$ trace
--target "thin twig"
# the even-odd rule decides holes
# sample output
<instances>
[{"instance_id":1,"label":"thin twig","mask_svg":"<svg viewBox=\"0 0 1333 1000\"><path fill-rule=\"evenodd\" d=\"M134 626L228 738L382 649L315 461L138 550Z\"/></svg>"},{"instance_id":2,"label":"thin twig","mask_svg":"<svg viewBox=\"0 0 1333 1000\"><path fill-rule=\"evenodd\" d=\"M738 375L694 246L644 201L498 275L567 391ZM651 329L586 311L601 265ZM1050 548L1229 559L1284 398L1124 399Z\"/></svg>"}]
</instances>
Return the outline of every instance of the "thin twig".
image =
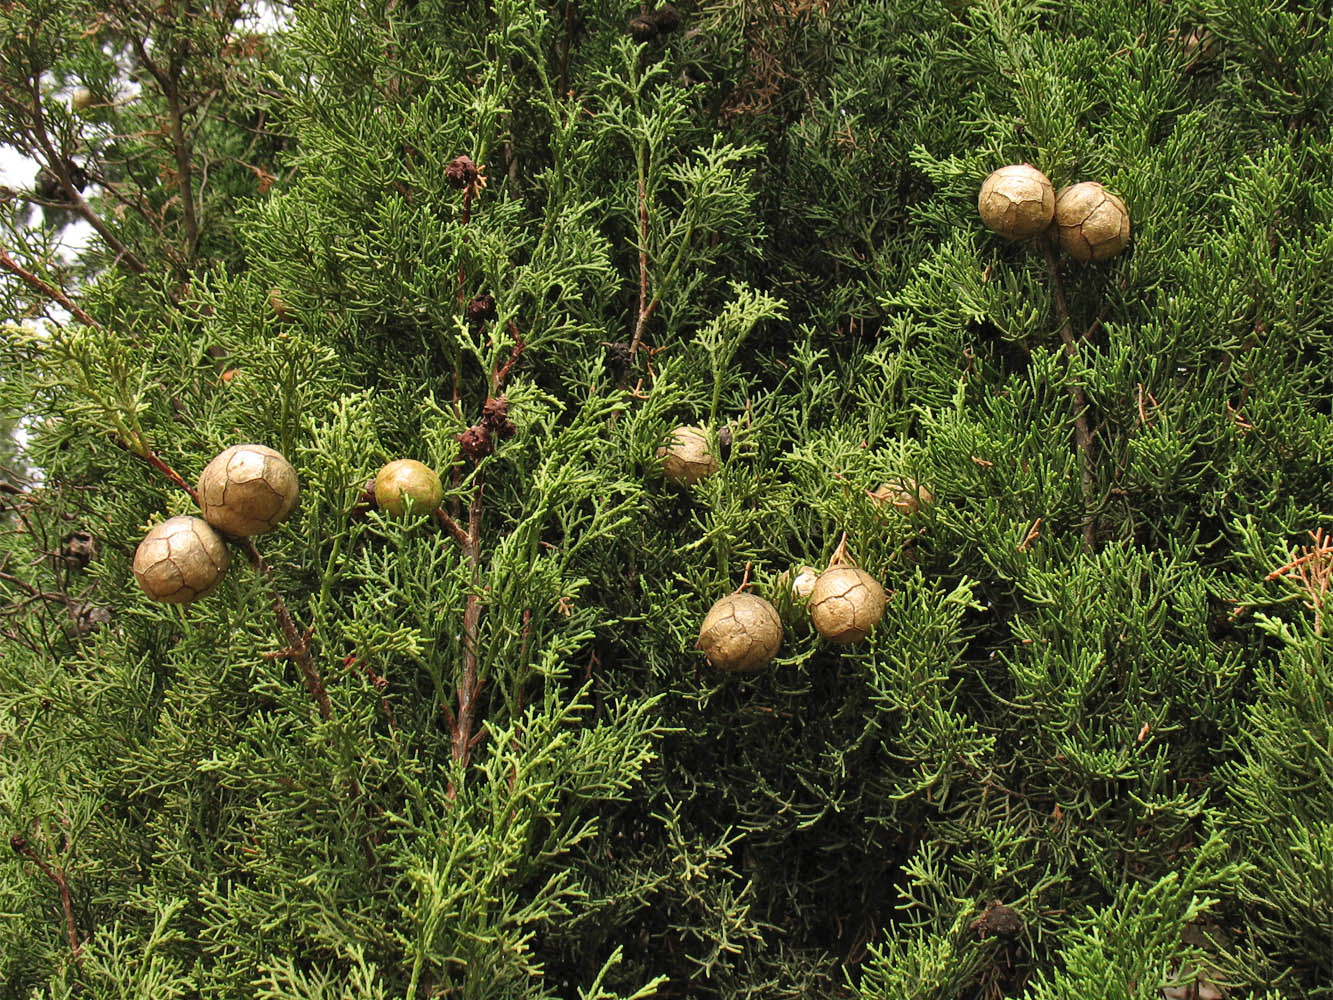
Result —
<instances>
[{"instance_id":1,"label":"thin twig","mask_svg":"<svg viewBox=\"0 0 1333 1000\"><path fill-rule=\"evenodd\" d=\"M514 321L511 318L508 322L508 328L514 341L509 358L492 374L492 393L498 393L500 387L508 376L519 357L526 346Z\"/></svg>"},{"instance_id":2,"label":"thin twig","mask_svg":"<svg viewBox=\"0 0 1333 1000\"><path fill-rule=\"evenodd\" d=\"M55 883L58 888L65 917L67 933L75 964L81 970L81 945L78 938L72 907L72 899L63 871L50 865L38 856L26 838L16 835L11 838L11 848L17 853L29 859L49 878Z\"/></svg>"},{"instance_id":3,"label":"thin twig","mask_svg":"<svg viewBox=\"0 0 1333 1000\"><path fill-rule=\"evenodd\" d=\"M467 533L447 511L440 507L435 510L435 516L445 527L464 552L468 550L470 540Z\"/></svg>"},{"instance_id":4,"label":"thin twig","mask_svg":"<svg viewBox=\"0 0 1333 1000\"><path fill-rule=\"evenodd\" d=\"M1074 411L1075 439L1079 450L1084 508L1083 543L1087 553L1095 553L1097 533L1095 514L1096 483L1095 478L1093 440L1087 419L1088 401L1081 383L1072 381L1068 388ZM1060 332L1071 367L1078 359L1078 346L1074 336L1071 318L1063 288L1058 261L1049 240L1041 239L1046 258L1053 296L1060 321Z\"/></svg>"},{"instance_id":5,"label":"thin twig","mask_svg":"<svg viewBox=\"0 0 1333 1000\"><path fill-rule=\"evenodd\" d=\"M167 102L173 150L177 167L177 182L180 189L184 224L186 231L185 259L192 259L199 240L199 226L195 209L192 176L192 145L184 130L184 117L179 86L181 67L174 53L168 68L164 70L150 58L141 39L135 37L133 41L141 61L158 83Z\"/></svg>"},{"instance_id":6,"label":"thin twig","mask_svg":"<svg viewBox=\"0 0 1333 1000\"><path fill-rule=\"evenodd\" d=\"M639 302L636 323L630 346L631 360L636 356L649 318L655 310L658 301L655 297L650 303L648 296L648 234L649 222L645 181L641 173L638 179L638 195L640 236L639 269L640 273Z\"/></svg>"},{"instance_id":7,"label":"thin twig","mask_svg":"<svg viewBox=\"0 0 1333 1000\"><path fill-rule=\"evenodd\" d=\"M572 46L576 9L576 0L566 0L564 22L564 32L560 46L560 67L557 97L561 98L567 94L570 51Z\"/></svg>"},{"instance_id":8,"label":"thin twig","mask_svg":"<svg viewBox=\"0 0 1333 1000\"><path fill-rule=\"evenodd\" d=\"M140 456L164 475L174 484L186 492L196 504L200 503L196 489L183 479L180 475L144 444L140 442L144 448Z\"/></svg>"},{"instance_id":9,"label":"thin twig","mask_svg":"<svg viewBox=\"0 0 1333 1000\"><path fill-rule=\"evenodd\" d=\"M268 585L273 608L285 640L288 645L282 652L296 663L305 683L317 706L322 719L328 722L332 717L332 708L329 696L310 651L309 633L303 634L296 626L275 584L273 571L263 558L252 539L247 537L243 541L252 566L262 575Z\"/></svg>"},{"instance_id":10,"label":"thin twig","mask_svg":"<svg viewBox=\"0 0 1333 1000\"><path fill-rule=\"evenodd\" d=\"M473 194L473 187L470 183L463 189L463 200L460 224L465 227L469 224L471 217L471 209ZM457 277L457 300L460 305L466 302L465 287L466 278L464 263L460 254ZM464 234L464 243L467 238Z\"/></svg>"},{"instance_id":11,"label":"thin twig","mask_svg":"<svg viewBox=\"0 0 1333 1000\"><path fill-rule=\"evenodd\" d=\"M36 274L25 269L15 261L7 252L0 250L0 266L18 277L37 292L59 304L80 322L92 328L100 328L100 325L61 290L47 283Z\"/></svg>"},{"instance_id":12,"label":"thin twig","mask_svg":"<svg viewBox=\"0 0 1333 1000\"><path fill-rule=\"evenodd\" d=\"M69 199L75 211L87 221L101 236L124 264L137 274L144 274L149 269L115 235L82 195L74 183L66 166L66 158L55 150L45 124L40 79L34 75L29 81L31 100L30 110L33 126L32 136L46 158L46 168L58 181Z\"/></svg>"},{"instance_id":13,"label":"thin twig","mask_svg":"<svg viewBox=\"0 0 1333 1000\"><path fill-rule=\"evenodd\" d=\"M468 545L464 553L470 570L471 586L465 605L463 620L463 671L457 687L458 703L452 734L452 757L466 768L475 742L474 730L476 718L477 698L481 685L478 678L479 626L481 612L480 577L480 547L483 518L484 483L479 472L474 493L469 507L468 530Z\"/></svg>"}]
</instances>

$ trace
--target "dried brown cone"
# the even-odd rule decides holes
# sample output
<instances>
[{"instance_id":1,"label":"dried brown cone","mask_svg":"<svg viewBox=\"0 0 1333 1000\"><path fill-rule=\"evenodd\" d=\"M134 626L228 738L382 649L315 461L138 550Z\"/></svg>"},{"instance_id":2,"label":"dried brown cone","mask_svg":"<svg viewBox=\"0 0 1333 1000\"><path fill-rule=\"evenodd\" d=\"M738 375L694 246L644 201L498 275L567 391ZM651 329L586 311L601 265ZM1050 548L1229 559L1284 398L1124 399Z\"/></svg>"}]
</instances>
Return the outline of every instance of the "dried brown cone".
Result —
<instances>
[{"instance_id":1,"label":"dried brown cone","mask_svg":"<svg viewBox=\"0 0 1333 1000\"><path fill-rule=\"evenodd\" d=\"M710 453L708 437L704 430L696 426L682 426L672 430L667 444L657 448L656 455L662 462L663 472L667 479L688 485L695 483L718 470L718 460Z\"/></svg>"},{"instance_id":2,"label":"dried brown cone","mask_svg":"<svg viewBox=\"0 0 1333 1000\"><path fill-rule=\"evenodd\" d=\"M724 596L712 606L701 626L697 645L716 669L728 672L745 672L759 670L771 661L781 646L783 630L778 613L772 604L754 594L739 592Z\"/></svg>"},{"instance_id":3,"label":"dried brown cone","mask_svg":"<svg viewBox=\"0 0 1333 1000\"><path fill-rule=\"evenodd\" d=\"M439 505L443 497L443 487L439 476L429 467L418 461L407 459L400 459L388 463L381 468L374 481L374 496L377 507L391 514L398 515L406 513L410 504L417 513L432 513Z\"/></svg>"},{"instance_id":4,"label":"dried brown cone","mask_svg":"<svg viewBox=\"0 0 1333 1000\"><path fill-rule=\"evenodd\" d=\"M81 569L86 567L91 561L97 557L98 549L97 539L89 532L84 530L78 530L67 535L62 539L59 554L65 566L70 569Z\"/></svg>"},{"instance_id":5,"label":"dried brown cone","mask_svg":"<svg viewBox=\"0 0 1333 1000\"><path fill-rule=\"evenodd\" d=\"M873 504L881 509L890 506L900 513L909 516L932 504L934 499L930 490L922 486L915 480L909 477L895 477L880 484L878 488L868 494Z\"/></svg>"},{"instance_id":6,"label":"dried brown cone","mask_svg":"<svg viewBox=\"0 0 1333 1000\"><path fill-rule=\"evenodd\" d=\"M456 437L465 456L475 464L495 452L489 429L483 424L478 424L470 427Z\"/></svg>"},{"instance_id":7,"label":"dried brown cone","mask_svg":"<svg viewBox=\"0 0 1333 1000\"><path fill-rule=\"evenodd\" d=\"M1131 233L1130 217L1123 200L1093 180L1063 188L1057 195L1053 229L1061 249L1080 262L1101 261L1119 254L1128 244Z\"/></svg>"},{"instance_id":8,"label":"dried brown cone","mask_svg":"<svg viewBox=\"0 0 1333 1000\"><path fill-rule=\"evenodd\" d=\"M811 619L817 631L825 638L837 644L853 643L866 637L881 620L888 599L883 588L875 578L861 569L847 565L836 565L820 575L809 597Z\"/></svg>"},{"instance_id":9,"label":"dried brown cone","mask_svg":"<svg viewBox=\"0 0 1333 1000\"><path fill-rule=\"evenodd\" d=\"M1029 164L1016 164L999 168L988 176L982 184L978 198L978 211L985 225L993 231L1010 240L1027 239L1047 229L1052 220L1056 203L1056 195L1052 184L1045 174Z\"/></svg>"},{"instance_id":10,"label":"dried brown cone","mask_svg":"<svg viewBox=\"0 0 1333 1000\"><path fill-rule=\"evenodd\" d=\"M492 432L502 440L512 437L516 432L516 427L508 418L508 405L506 396L502 395L487 400L483 405L481 426Z\"/></svg>"},{"instance_id":11,"label":"dried brown cone","mask_svg":"<svg viewBox=\"0 0 1333 1000\"><path fill-rule=\"evenodd\" d=\"M199 477L196 488L204 518L215 528L231 535L245 537L269 531L289 515L298 499L299 487L296 472L280 453L266 446L255 444L234 445L218 454L205 468Z\"/></svg>"},{"instance_id":12,"label":"dried brown cone","mask_svg":"<svg viewBox=\"0 0 1333 1000\"><path fill-rule=\"evenodd\" d=\"M495 319L497 314L496 302L492 294L486 293L481 293L469 300L466 309L469 321L476 324Z\"/></svg>"},{"instance_id":13,"label":"dried brown cone","mask_svg":"<svg viewBox=\"0 0 1333 1000\"><path fill-rule=\"evenodd\" d=\"M230 555L221 537L202 518L179 516L165 521L151 529L137 548L132 565L133 572L141 588L151 599L170 604L188 603L206 595L214 589L223 577L230 564Z\"/></svg>"},{"instance_id":14,"label":"dried brown cone","mask_svg":"<svg viewBox=\"0 0 1333 1000\"><path fill-rule=\"evenodd\" d=\"M477 183L480 173L478 166L466 155L460 155L451 161L446 168L446 179L450 186L460 190Z\"/></svg>"}]
</instances>

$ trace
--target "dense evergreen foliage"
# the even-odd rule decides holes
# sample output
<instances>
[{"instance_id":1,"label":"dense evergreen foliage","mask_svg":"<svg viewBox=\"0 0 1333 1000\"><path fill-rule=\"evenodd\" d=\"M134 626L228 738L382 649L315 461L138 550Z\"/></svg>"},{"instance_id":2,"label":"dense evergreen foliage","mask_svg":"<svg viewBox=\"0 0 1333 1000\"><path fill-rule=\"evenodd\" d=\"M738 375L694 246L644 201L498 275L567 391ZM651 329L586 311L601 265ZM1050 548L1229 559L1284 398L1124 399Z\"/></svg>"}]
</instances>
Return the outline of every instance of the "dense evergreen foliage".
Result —
<instances>
[{"instance_id":1,"label":"dense evergreen foliage","mask_svg":"<svg viewBox=\"0 0 1333 1000\"><path fill-rule=\"evenodd\" d=\"M302 0L262 27L239 2L0 1L0 139L39 161L31 189L6 192L0 262L0 417L24 431L0 456L0 832L0 996L112 998L984 998L1333 997L1333 188L1333 37L1327 0L681 0L675 8L596 0ZM149 602L129 568L151 525L195 509L187 487L218 451L244 441L276 447L300 475L300 506L277 530L239 543L219 591L185 608ZM1007 244L977 218L981 180L1001 164L1035 163L1059 186L1096 179L1124 198L1134 223L1128 252L1084 267L1038 240ZM778 575L828 561L845 535L847 553L891 593L883 621L866 641L837 647L816 636ZM755 675L721 675L692 648L708 607L743 583L776 602L788 622L778 660ZM377 468L397 457L427 462L445 483L442 511L390 517L366 493ZM705 427L722 467L688 487L664 481L656 450L681 423ZM867 495L893 477L912 477L934 500L901 512ZM56 234L79 218L95 235L75 260L54 252Z\"/></svg>"}]
</instances>

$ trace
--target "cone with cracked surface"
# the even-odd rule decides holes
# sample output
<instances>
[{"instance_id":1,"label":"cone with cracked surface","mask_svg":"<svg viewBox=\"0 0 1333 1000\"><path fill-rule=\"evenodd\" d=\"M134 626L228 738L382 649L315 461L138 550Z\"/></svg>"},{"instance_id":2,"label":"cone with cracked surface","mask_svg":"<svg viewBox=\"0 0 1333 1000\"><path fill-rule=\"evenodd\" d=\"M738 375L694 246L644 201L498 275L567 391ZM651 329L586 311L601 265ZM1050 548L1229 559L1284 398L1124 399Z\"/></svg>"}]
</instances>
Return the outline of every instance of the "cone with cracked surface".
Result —
<instances>
[{"instance_id":1,"label":"cone with cracked surface","mask_svg":"<svg viewBox=\"0 0 1333 1000\"><path fill-rule=\"evenodd\" d=\"M880 484L878 488L868 494L873 504L878 508L892 507L902 514L909 515L917 513L921 508L930 506L934 498L932 492L910 477L895 477Z\"/></svg>"},{"instance_id":2,"label":"cone with cracked surface","mask_svg":"<svg viewBox=\"0 0 1333 1000\"><path fill-rule=\"evenodd\" d=\"M849 644L865 638L881 620L887 603L887 597L882 586L872 575L848 563L846 552L847 537L845 533L830 561L829 567L816 581L809 598L811 621L821 636L836 644Z\"/></svg>"},{"instance_id":3,"label":"cone with cracked surface","mask_svg":"<svg viewBox=\"0 0 1333 1000\"><path fill-rule=\"evenodd\" d=\"M779 615L771 603L753 594L738 591L723 597L712 606L701 626L697 645L716 669L726 672L747 672L760 670L771 661L780 648L783 631Z\"/></svg>"},{"instance_id":4,"label":"cone with cracked surface","mask_svg":"<svg viewBox=\"0 0 1333 1000\"><path fill-rule=\"evenodd\" d=\"M206 595L214 589L225 574L230 564L230 555L221 537L202 518L178 515L152 528L138 546L133 561L132 568L139 585L150 598L164 603L179 604L188 603Z\"/></svg>"},{"instance_id":5,"label":"cone with cracked surface","mask_svg":"<svg viewBox=\"0 0 1333 1000\"><path fill-rule=\"evenodd\" d=\"M1130 218L1124 201L1095 181L1087 181L1064 188L1057 194L1053 229L1061 249L1080 262L1102 261L1119 254L1129 242L1131 231Z\"/></svg>"},{"instance_id":6,"label":"cone with cracked surface","mask_svg":"<svg viewBox=\"0 0 1333 1000\"><path fill-rule=\"evenodd\" d=\"M1050 225L1056 207L1056 195L1052 184L1045 174L1029 164L1015 164L999 168L988 176L983 183L978 196L978 210L985 225L1006 239L1015 240L1027 239L1043 231Z\"/></svg>"},{"instance_id":7,"label":"cone with cracked surface","mask_svg":"<svg viewBox=\"0 0 1333 1000\"><path fill-rule=\"evenodd\" d=\"M205 519L214 527L230 535L244 537L259 534L272 529L292 511L298 497L299 487L295 471L282 455L273 449L259 444L243 444L230 447L219 454L205 467L197 482L198 499Z\"/></svg>"},{"instance_id":8,"label":"cone with cracked surface","mask_svg":"<svg viewBox=\"0 0 1333 1000\"><path fill-rule=\"evenodd\" d=\"M708 434L700 427L687 425L675 428L668 437L668 443L657 449L656 456L662 463L663 472L667 479L690 486L718 470L718 461L710 452Z\"/></svg>"}]
</instances>

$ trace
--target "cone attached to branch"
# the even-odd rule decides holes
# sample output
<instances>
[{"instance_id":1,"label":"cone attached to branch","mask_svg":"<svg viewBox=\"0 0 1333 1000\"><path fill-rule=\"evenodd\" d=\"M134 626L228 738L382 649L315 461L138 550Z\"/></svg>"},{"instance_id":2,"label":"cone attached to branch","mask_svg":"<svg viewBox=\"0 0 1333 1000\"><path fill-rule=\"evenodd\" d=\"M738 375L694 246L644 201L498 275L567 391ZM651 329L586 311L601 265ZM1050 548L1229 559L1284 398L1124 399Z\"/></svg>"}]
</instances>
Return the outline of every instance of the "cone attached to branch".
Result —
<instances>
[{"instance_id":1,"label":"cone attached to branch","mask_svg":"<svg viewBox=\"0 0 1333 1000\"><path fill-rule=\"evenodd\" d=\"M1029 164L1016 164L1000 168L989 175L983 183L978 198L978 211L986 226L1006 239L1021 240L1037 235L1050 225L1055 211L1056 197L1052 183L1042 172Z\"/></svg>"},{"instance_id":2,"label":"cone attached to branch","mask_svg":"<svg viewBox=\"0 0 1333 1000\"><path fill-rule=\"evenodd\" d=\"M717 601L709 611L701 625L697 646L716 669L726 672L748 672L760 670L771 661L781 646L783 631L780 616L772 604L759 596L743 591L749 579L749 568L747 564L745 582L734 592Z\"/></svg>"},{"instance_id":3,"label":"cone attached to branch","mask_svg":"<svg viewBox=\"0 0 1333 1000\"><path fill-rule=\"evenodd\" d=\"M657 449L656 454L661 461L663 472L667 479L690 486L717 471L718 462L711 452L707 433L700 427L687 425L675 428L668 437L667 443Z\"/></svg>"},{"instance_id":4,"label":"cone attached to branch","mask_svg":"<svg viewBox=\"0 0 1333 1000\"><path fill-rule=\"evenodd\" d=\"M1053 230L1061 249L1080 262L1101 261L1119 254L1129 242L1131 231L1129 214L1123 200L1094 181L1086 181L1061 189L1057 196Z\"/></svg>"},{"instance_id":5,"label":"cone attached to branch","mask_svg":"<svg viewBox=\"0 0 1333 1000\"><path fill-rule=\"evenodd\" d=\"M827 569L816 581L809 597L811 620L819 634L835 644L849 644L865 638L881 620L887 603L887 597L881 584L871 575L847 561L844 536Z\"/></svg>"},{"instance_id":6,"label":"cone attached to branch","mask_svg":"<svg viewBox=\"0 0 1333 1000\"><path fill-rule=\"evenodd\" d=\"M150 598L164 603L185 604L207 595L219 584L230 564L230 555L222 539L207 522L198 517L178 516L167 520L151 529L136 549L132 567L136 580Z\"/></svg>"},{"instance_id":7,"label":"cone attached to branch","mask_svg":"<svg viewBox=\"0 0 1333 1000\"><path fill-rule=\"evenodd\" d=\"M910 477L895 477L880 484L878 488L868 494L873 504L878 508L892 507L903 515L911 515L932 504L934 499L932 492Z\"/></svg>"},{"instance_id":8,"label":"cone attached to branch","mask_svg":"<svg viewBox=\"0 0 1333 1000\"><path fill-rule=\"evenodd\" d=\"M205 519L215 528L233 536L251 536L271 530L291 512L298 498L299 486L296 472L280 453L264 445L244 444L230 447L219 454L205 467L197 482L198 500Z\"/></svg>"},{"instance_id":9,"label":"cone attached to branch","mask_svg":"<svg viewBox=\"0 0 1333 1000\"><path fill-rule=\"evenodd\" d=\"M381 468L374 481L373 491L376 504L381 509L393 515L403 515L410 507L418 513L430 513L438 507L443 497L443 487L440 478L432 469L421 462L409 459L399 459L386 464Z\"/></svg>"}]
</instances>

